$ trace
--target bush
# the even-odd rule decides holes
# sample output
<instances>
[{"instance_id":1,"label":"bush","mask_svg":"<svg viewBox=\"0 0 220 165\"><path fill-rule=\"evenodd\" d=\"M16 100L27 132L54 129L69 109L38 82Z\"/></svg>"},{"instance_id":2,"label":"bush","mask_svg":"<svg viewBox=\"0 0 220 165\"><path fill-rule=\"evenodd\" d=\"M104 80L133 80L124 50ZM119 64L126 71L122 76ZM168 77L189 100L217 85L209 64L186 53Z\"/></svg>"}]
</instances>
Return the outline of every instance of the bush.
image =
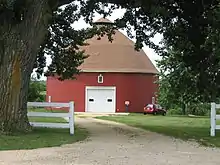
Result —
<instances>
[{"instance_id":1,"label":"bush","mask_svg":"<svg viewBox=\"0 0 220 165\"><path fill-rule=\"evenodd\" d=\"M210 104L204 103L206 104L202 103L200 104L193 104L189 105L187 109L187 113L190 114L199 116L203 116L210 115Z\"/></svg>"},{"instance_id":2,"label":"bush","mask_svg":"<svg viewBox=\"0 0 220 165\"><path fill-rule=\"evenodd\" d=\"M192 104L188 105L187 109L186 110L186 114L190 114L198 116L209 116L210 114L210 104L204 103L206 104L202 103L197 103L199 104ZM174 107L176 108L171 108L173 109L168 110L167 114L170 115L183 115L183 113L182 108L178 107ZM217 112L218 114L218 109ZM220 114L220 111L219 112Z\"/></svg>"},{"instance_id":3,"label":"bush","mask_svg":"<svg viewBox=\"0 0 220 165\"><path fill-rule=\"evenodd\" d=\"M46 98L45 94L44 93L46 89L46 85L43 83L39 81L33 80L32 80L29 85L28 100L28 101L33 102L44 102Z\"/></svg>"},{"instance_id":4,"label":"bush","mask_svg":"<svg viewBox=\"0 0 220 165\"><path fill-rule=\"evenodd\" d=\"M167 111L167 115L182 115L182 109L180 108L173 108L175 109L171 109Z\"/></svg>"}]
</instances>

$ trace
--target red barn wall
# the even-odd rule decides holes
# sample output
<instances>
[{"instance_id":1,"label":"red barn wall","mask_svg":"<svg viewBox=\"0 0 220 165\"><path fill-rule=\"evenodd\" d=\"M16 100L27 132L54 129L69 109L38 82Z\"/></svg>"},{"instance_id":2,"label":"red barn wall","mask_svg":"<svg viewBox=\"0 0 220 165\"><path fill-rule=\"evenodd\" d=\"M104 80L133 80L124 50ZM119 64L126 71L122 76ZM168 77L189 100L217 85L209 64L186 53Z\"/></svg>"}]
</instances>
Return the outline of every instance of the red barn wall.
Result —
<instances>
[{"instance_id":1,"label":"red barn wall","mask_svg":"<svg viewBox=\"0 0 220 165\"><path fill-rule=\"evenodd\" d=\"M151 103L153 95L154 97L156 91L157 93L158 87L154 82L158 79L153 74L121 73L102 73L104 80L103 84L98 84L97 78L100 73L82 73L76 77L76 80L70 80L60 81L53 77L47 77L47 101L50 95L53 102L64 102L75 101L75 112L85 112L85 86L116 86L116 112L125 112L125 107L124 102L129 99L130 103L129 112L143 112L143 106L148 103Z\"/></svg>"}]
</instances>

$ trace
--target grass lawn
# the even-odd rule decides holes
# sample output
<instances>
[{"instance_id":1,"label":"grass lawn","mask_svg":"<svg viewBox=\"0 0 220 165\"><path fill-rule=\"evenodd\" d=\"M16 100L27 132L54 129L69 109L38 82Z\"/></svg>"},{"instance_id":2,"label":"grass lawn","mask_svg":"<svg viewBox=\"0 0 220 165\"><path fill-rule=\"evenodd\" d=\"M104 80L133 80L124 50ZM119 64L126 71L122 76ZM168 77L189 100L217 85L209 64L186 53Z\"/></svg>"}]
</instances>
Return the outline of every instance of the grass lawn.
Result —
<instances>
[{"instance_id":1,"label":"grass lawn","mask_svg":"<svg viewBox=\"0 0 220 165\"><path fill-rule=\"evenodd\" d=\"M29 120L33 122L45 122L60 123L67 123L67 121L62 118L50 117L51 118L43 117L29 117ZM31 108L27 111L32 112L41 112L56 113L68 113L67 111L61 110L47 110L43 108Z\"/></svg>"},{"instance_id":2,"label":"grass lawn","mask_svg":"<svg viewBox=\"0 0 220 165\"><path fill-rule=\"evenodd\" d=\"M49 109L47 110L43 108L29 108L28 111L31 112L45 112L52 113L50 112L57 113L68 113L68 111L56 109L55 110L53 109Z\"/></svg>"},{"instance_id":3,"label":"grass lawn","mask_svg":"<svg viewBox=\"0 0 220 165\"><path fill-rule=\"evenodd\" d=\"M12 136L6 136L0 135L0 150L12 150L27 149L31 149L48 147L59 146L64 144L68 144L83 140L88 137L88 132L84 129L75 126L75 133L72 137L69 133L69 129L60 129L40 128L35 128L34 127L33 132L26 134L19 134ZM47 118L33 117L28 119L31 121L40 122L62 122L62 123L66 122L64 119L60 118ZM42 111L46 111L44 110L39 110Z\"/></svg>"},{"instance_id":4,"label":"grass lawn","mask_svg":"<svg viewBox=\"0 0 220 165\"><path fill-rule=\"evenodd\" d=\"M201 144L207 146L213 146L220 147L220 133L218 130L216 133L216 137L210 137L210 122L209 118L203 117L205 118L199 117L182 117L160 116L154 116L138 114L131 114L127 116L107 116L97 117L95 118L114 121L126 124L132 126L141 128L154 132L160 133L166 135L171 136L185 140L189 140L193 139L200 143ZM217 124L220 124L220 122L217 122Z\"/></svg>"}]
</instances>

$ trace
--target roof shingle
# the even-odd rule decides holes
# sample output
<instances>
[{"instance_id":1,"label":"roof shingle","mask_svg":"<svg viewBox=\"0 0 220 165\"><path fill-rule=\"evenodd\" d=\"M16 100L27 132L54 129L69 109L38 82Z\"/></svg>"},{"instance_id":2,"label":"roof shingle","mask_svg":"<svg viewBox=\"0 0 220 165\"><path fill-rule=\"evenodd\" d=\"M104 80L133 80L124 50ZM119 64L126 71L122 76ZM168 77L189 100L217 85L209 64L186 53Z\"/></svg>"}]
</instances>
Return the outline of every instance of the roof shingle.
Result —
<instances>
[{"instance_id":1,"label":"roof shingle","mask_svg":"<svg viewBox=\"0 0 220 165\"><path fill-rule=\"evenodd\" d=\"M85 46L81 48L85 50L85 53L89 55L89 56L79 68L80 69L84 72L112 72L135 73L150 73L157 74L158 72L156 68L150 60L143 50L137 51L134 48L134 42L132 41L119 31L117 30L115 34L114 36L113 34L113 39L114 39L112 43L109 41L107 36L102 37L101 40L97 40L98 37L96 36L88 40L87 39L88 46ZM96 22L109 22L109 20L101 18Z\"/></svg>"}]
</instances>

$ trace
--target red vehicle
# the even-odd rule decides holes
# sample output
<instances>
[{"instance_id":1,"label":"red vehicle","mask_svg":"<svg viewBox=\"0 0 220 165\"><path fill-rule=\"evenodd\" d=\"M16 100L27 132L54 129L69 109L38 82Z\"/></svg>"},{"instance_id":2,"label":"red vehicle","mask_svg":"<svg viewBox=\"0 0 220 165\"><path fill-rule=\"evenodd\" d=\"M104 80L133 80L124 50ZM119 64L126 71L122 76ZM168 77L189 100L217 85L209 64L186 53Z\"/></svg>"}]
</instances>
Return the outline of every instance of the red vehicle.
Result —
<instances>
[{"instance_id":1,"label":"red vehicle","mask_svg":"<svg viewBox=\"0 0 220 165\"><path fill-rule=\"evenodd\" d=\"M158 104L147 104L144 108L144 115L149 114L157 115L160 114L164 116L165 116L167 111Z\"/></svg>"}]
</instances>

